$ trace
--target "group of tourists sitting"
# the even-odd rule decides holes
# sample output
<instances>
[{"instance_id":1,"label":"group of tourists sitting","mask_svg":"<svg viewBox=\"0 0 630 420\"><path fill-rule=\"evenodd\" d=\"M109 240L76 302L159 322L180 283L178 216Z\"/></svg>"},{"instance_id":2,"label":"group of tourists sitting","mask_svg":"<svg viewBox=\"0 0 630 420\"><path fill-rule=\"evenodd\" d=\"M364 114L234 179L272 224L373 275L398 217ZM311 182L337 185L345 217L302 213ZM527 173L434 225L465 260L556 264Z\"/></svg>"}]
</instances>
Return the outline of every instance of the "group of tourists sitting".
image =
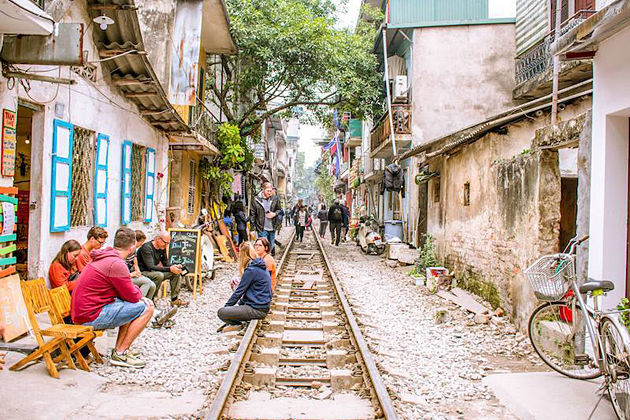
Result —
<instances>
[{"instance_id":1,"label":"group of tourists sitting","mask_svg":"<svg viewBox=\"0 0 630 420\"><path fill-rule=\"evenodd\" d=\"M112 247L102 249L108 237L107 231L100 227L92 227L88 233L86 242L81 246L75 239L65 242L51 264L49 271L50 284L52 288L66 285L71 293L71 323L91 326L98 330L119 328L117 339L110 358L111 365L140 368L146 364L139 358L139 353L130 348L131 344L153 318L155 326L165 325L179 307L189 305L179 297L182 265L169 264L166 252L171 239L169 232L162 231L152 240L147 243L144 232L122 227L116 231ZM154 300L162 282L170 281L171 307L160 314L156 314Z\"/></svg>"}]
</instances>

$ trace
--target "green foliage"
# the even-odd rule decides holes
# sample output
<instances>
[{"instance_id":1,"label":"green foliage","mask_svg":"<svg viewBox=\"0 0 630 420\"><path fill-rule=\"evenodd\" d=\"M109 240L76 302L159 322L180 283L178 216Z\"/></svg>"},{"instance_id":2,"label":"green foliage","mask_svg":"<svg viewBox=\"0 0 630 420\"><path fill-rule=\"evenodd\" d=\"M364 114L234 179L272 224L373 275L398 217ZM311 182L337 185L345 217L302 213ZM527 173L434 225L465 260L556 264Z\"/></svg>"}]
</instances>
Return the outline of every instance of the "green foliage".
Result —
<instances>
[{"instance_id":1,"label":"green foliage","mask_svg":"<svg viewBox=\"0 0 630 420\"><path fill-rule=\"evenodd\" d=\"M238 126L230 123L225 123L218 127L217 138L220 155L212 161L201 159L199 166L199 171L202 178L209 181L210 190L213 196L220 197L222 193L229 190L234 179L232 174L234 170L249 170L253 161L253 155L247 144L246 139L242 138Z\"/></svg>"},{"instance_id":2,"label":"green foliage","mask_svg":"<svg viewBox=\"0 0 630 420\"><path fill-rule=\"evenodd\" d=\"M335 178L326 170L322 170L317 176L315 180L315 189L317 194L320 199L326 203L330 203L335 199L334 190L334 186Z\"/></svg>"},{"instance_id":3,"label":"green foliage","mask_svg":"<svg viewBox=\"0 0 630 420\"><path fill-rule=\"evenodd\" d=\"M236 168L244 159L245 151L241 142L239 127L233 124L225 123L219 126L217 134L217 138L219 145L219 149L221 153L221 166L228 168Z\"/></svg>"},{"instance_id":4,"label":"green foliage","mask_svg":"<svg viewBox=\"0 0 630 420\"><path fill-rule=\"evenodd\" d=\"M426 235L425 243L421 250L419 251L419 255L415 263L416 273L423 275L426 273L426 268L440 266L441 264L438 259L435 245L435 241L431 234Z\"/></svg>"},{"instance_id":5,"label":"green foliage","mask_svg":"<svg viewBox=\"0 0 630 420\"><path fill-rule=\"evenodd\" d=\"M232 32L239 50L235 56L222 56L216 64L222 67L224 85L217 84L216 78L209 77L207 85L212 94L208 96L222 111L227 118L238 126L242 136L253 134L267 116L289 114L299 106L316 113L328 112L331 105L342 111L351 111L355 118L371 116L381 108L379 97L381 80L376 58L371 52L376 32L376 23L360 24L356 31L337 28L335 20L336 6L332 0L227 0Z\"/></svg>"},{"instance_id":6,"label":"green foliage","mask_svg":"<svg viewBox=\"0 0 630 420\"><path fill-rule=\"evenodd\" d=\"M623 298L617 306L617 310L621 311L619 314L619 318L620 320L626 328L630 331L630 302L627 298Z\"/></svg>"}]
</instances>

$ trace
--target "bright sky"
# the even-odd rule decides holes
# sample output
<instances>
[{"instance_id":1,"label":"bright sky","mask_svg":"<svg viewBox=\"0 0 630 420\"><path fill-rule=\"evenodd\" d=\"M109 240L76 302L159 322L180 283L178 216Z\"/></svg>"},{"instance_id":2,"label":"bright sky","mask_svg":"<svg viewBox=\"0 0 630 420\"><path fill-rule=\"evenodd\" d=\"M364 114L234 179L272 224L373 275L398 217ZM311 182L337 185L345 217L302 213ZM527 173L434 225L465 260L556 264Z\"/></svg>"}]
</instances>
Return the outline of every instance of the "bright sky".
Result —
<instances>
[{"instance_id":1,"label":"bright sky","mask_svg":"<svg viewBox=\"0 0 630 420\"><path fill-rule=\"evenodd\" d=\"M300 137L299 144L299 152L305 152L305 163L306 167L313 166L321 154L320 146L317 146L313 141L313 139L319 139L323 137L323 132L320 127L316 126L301 124L299 133ZM339 21L339 25L342 27L353 27L356 23L358 16L361 3L361 0L347 0L346 5L340 7L340 11L338 15Z\"/></svg>"}]
</instances>

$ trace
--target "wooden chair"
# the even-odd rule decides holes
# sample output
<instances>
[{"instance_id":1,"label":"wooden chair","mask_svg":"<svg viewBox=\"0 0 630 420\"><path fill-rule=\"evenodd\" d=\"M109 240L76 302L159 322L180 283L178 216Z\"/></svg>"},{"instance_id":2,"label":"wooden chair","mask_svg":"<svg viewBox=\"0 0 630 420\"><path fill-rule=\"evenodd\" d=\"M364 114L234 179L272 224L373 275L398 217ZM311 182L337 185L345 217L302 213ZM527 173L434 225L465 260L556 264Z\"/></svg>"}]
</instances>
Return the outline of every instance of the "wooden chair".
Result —
<instances>
[{"instance_id":1,"label":"wooden chair","mask_svg":"<svg viewBox=\"0 0 630 420\"><path fill-rule=\"evenodd\" d=\"M90 351L97 363L104 363L94 344L94 339L103 335L103 331L95 330L90 326L88 331L84 333L79 333L78 337L78 341L70 339L66 340L70 352L77 360L80 366L83 370L90 371L89 365L81 353L82 347L87 347ZM64 320L70 316L71 297L66 285L49 290L53 306L61 323L65 324ZM62 359L60 355L53 361L57 362ZM79 326L84 328L87 326Z\"/></svg>"},{"instance_id":2,"label":"wooden chair","mask_svg":"<svg viewBox=\"0 0 630 420\"><path fill-rule=\"evenodd\" d=\"M57 367L50 354L58 348L61 352L60 361L64 361L69 368L76 369L75 365L66 343L66 339L78 337L79 333L85 333L90 327L60 324L58 315L53 306L48 289L43 278L21 282L22 292L29 319L33 332L38 344L38 348L30 354L10 367L10 370L18 370L40 358L44 359L49 374L55 378L59 378ZM48 313L52 326L44 330L40 329L36 316L44 311ZM44 336L53 337L48 342L44 341Z\"/></svg>"}]
</instances>

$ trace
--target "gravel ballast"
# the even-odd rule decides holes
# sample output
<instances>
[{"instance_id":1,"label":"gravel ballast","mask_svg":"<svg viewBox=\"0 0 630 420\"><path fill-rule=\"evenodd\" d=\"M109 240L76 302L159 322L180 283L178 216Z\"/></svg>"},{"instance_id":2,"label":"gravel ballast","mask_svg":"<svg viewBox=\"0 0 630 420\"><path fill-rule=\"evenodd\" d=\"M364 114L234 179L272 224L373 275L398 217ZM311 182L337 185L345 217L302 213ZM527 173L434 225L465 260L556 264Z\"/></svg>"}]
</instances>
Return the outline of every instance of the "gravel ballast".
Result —
<instances>
[{"instance_id":1,"label":"gravel ballast","mask_svg":"<svg viewBox=\"0 0 630 420\"><path fill-rule=\"evenodd\" d=\"M488 324L475 324L472 314L428 292L424 287L416 286L413 278L406 274L413 266L391 268L384 257L366 255L352 242L343 243L337 247L324 240L325 248L376 362L400 416L405 419L474 418L514 418L498 402L492 392L481 383L482 378L490 374L518 371L543 370L525 336L517 331L505 318L496 318ZM437 322L435 315L439 312L441 321Z\"/></svg>"}]
</instances>

